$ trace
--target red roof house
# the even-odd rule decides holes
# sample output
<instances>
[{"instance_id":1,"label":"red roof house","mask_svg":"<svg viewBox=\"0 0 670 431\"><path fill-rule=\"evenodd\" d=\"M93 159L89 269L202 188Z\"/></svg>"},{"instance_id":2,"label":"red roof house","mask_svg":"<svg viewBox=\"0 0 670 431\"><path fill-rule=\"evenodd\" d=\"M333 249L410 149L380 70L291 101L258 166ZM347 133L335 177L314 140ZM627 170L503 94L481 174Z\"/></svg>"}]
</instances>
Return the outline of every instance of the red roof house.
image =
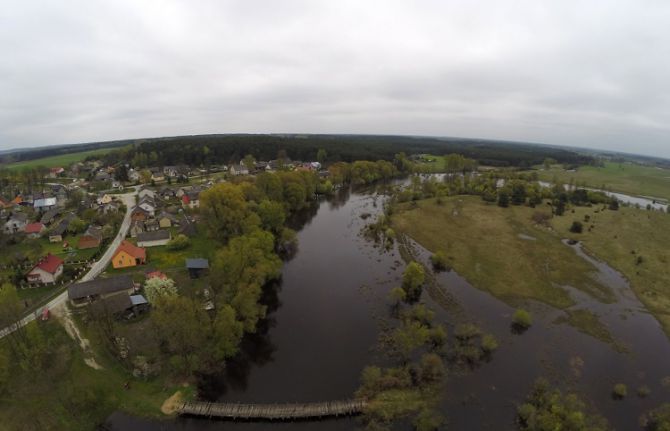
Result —
<instances>
[{"instance_id":1,"label":"red roof house","mask_svg":"<svg viewBox=\"0 0 670 431\"><path fill-rule=\"evenodd\" d=\"M24 232L29 235L27 236L34 237L39 237L44 230L46 230L46 229L45 225L39 222L34 222L36 223L31 223L26 225L24 229Z\"/></svg>"},{"instance_id":2,"label":"red roof house","mask_svg":"<svg viewBox=\"0 0 670 431\"><path fill-rule=\"evenodd\" d=\"M62 274L64 261L60 258L51 254L49 254L39 261L26 275L28 282L42 284L55 283Z\"/></svg>"}]
</instances>

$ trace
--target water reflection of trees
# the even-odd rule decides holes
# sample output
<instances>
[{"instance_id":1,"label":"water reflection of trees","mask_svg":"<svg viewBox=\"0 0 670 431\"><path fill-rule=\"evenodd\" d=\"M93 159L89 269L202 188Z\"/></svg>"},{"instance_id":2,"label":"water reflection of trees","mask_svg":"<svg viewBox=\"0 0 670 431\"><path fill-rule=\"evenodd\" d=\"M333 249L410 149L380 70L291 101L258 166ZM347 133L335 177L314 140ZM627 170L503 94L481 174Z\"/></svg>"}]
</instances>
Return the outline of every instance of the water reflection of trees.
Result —
<instances>
[{"instance_id":1,"label":"water reflection of trees","mask_svg":"<svg viewBox=\"0 0 670 431\"><path fill-rule=\"evenodd\" d=\"M256 332L246 334L241 342L239 354L227 361L225 368L220 373L199 376L198 385L200 396L204 399L213 401L219 399L230 390L245 391L248 385L248 380L252 367L265 365L273 361L273 356L277 349L270 336L270 329L276 326L277 322L273 315L281 305L278 295L282 287L281 280L270 283L264 287L261 303L266 306L266 318L259 320Z\"/></svg>"}]
</instances>

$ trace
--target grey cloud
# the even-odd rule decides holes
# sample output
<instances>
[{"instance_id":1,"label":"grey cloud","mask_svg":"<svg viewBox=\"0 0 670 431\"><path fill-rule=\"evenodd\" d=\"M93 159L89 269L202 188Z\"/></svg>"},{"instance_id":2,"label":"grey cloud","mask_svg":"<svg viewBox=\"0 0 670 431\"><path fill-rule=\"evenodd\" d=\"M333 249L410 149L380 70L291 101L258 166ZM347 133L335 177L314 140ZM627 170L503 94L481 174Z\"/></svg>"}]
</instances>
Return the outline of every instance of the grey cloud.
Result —
<instances>
[{"instance_id":1,"label":"grey cloud","mask_svg":"<svg viewBox=\"0 0 670 431\"><path fill-rule=\"evenodd\" d=\"M663 1L574 1L524 0L512 3L479 0L467 2L445 1L214 1L110 2L9 0L0 11L0 142L2 148L195 133L271 132L423 134L517 140L630 151L670 157L670 85L668 81L670 41L670 5Z\"/></svg>"}]
</instances>

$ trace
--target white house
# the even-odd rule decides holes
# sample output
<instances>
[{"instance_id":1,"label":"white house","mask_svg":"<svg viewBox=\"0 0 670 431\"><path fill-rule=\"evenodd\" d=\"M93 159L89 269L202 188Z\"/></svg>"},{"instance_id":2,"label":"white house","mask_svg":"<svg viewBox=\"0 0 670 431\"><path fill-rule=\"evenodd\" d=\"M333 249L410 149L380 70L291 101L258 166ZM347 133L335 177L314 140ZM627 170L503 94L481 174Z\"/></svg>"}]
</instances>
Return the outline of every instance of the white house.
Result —
<instances>
[{"instance_id":1,"label":"white house","mask_svg":"<svg viewBox=\"0 0 670 431\"><path fill-rule=\"evenodd\" d=\"M62 276L63 270L63 260L56 256L49 254L37 263L26 275L28 282L32 284L43 284L54 283Z\"/></svg>"},{"instance_id":2,"label":"white house","mask_svg":"<svg viewBox=\"0 0 670 431\"><path fill-rule=\"evenodd\" d=\"M5 224L3 228L5 233L11 234L23 231L27 223L27 215L24 213L14 213L8 220Z\"/></svg>"},{"instance_id":3,"label":"white house","mask_svg":"<svg viewBox=\"0 0 670 431\"><path fill-rule=\"evenodd\" d=\"M159 230L155 231L138 233L137 238L137 245L140 247L149 247L166 245L171 239L170 231L166 230Z\"/></svg>"}]
</instances>

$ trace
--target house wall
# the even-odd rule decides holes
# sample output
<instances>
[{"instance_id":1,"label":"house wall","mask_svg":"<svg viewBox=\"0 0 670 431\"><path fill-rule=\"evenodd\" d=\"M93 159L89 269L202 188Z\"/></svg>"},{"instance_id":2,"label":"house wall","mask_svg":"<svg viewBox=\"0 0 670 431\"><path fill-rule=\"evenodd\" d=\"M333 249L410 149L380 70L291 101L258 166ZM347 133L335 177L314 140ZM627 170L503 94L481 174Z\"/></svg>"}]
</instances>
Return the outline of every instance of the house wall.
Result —
<instances>
[{"instance_id":1,"label":"house wall","mask_svg":"<svg viewBox=\"0 0 670 431\"><path fill-rule=\"evenodd\" d=\"M112 259L112 264L115 269L121 268L132 267L137 266L136 258L130 255L124 251L119 251Z\"/></svg>"},{"instance_id":2,"label":"house wall","mask_svg":"<svg viewBox=\"0 0 670 431\"><path fill-rule=\"evenodd\" d=\"M145 247L162 246L167 244L170 240L170 238L168 238L163 240L145 241L138 241L137 245L140 247Z\"/></svg>"},{"instance_id":3,"label":"house wall","mask_svg":"<svg viewBox=\"0 0 670 431\"><path fill-rule=\"evenodd\" d=\"M45 271L40 268L35 268L28 273L29 277L27 277L29 281L34 283L37 282L44 284L50 283L54 283L62 276L63 270L63 265L60 265L54 274L49 273ZM36 276L40 277L34 280L31 276Z\"/></svg>"}]
</instances>

